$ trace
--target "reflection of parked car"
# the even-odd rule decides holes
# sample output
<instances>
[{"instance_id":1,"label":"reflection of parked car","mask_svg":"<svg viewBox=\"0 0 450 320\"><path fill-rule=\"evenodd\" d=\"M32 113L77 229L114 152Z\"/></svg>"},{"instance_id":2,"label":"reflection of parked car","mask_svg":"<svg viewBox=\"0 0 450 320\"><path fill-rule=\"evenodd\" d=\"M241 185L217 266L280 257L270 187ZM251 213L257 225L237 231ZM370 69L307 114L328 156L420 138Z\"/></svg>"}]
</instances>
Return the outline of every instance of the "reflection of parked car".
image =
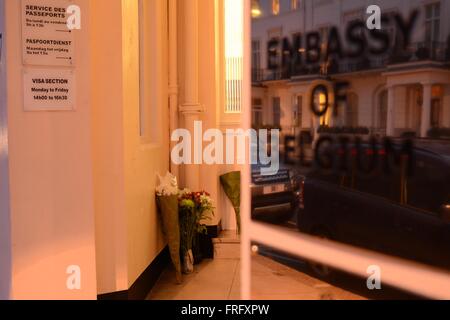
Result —
<instances>
[{"instance_id":1,"label":"reflection of parked car","mask_svg":"<svg viewBox=\"0 0 450 320\"><path fill-rule=\"evenodd\" d=\"M321 170L314 170L305 178L301 203L304 208L298 216L298 228L303 232L346 243L444 268L450 269L450 149L448 145L440 148L414 148L414 172L412 176L405 175L404 163L388 174L378 171L367 177L357 172L354 166L345 172L336 170L328 172ZM331 271L324 266L313 266L315 271L326 277Z\"/></svg>"},{"instance_id":2,"label":"reflection of parked car","mask_svg":"<svg viewBox=\"0 0 450 320\"><path fill-rule=\"evenodd\" d=\"M276 175L265 176L261 175L260 168L252 167L252 183L251 187L252 197L252 218L273 222L280 222L288 219L298 212L299 208L300 186L299 181L299 176L294 175L294 171L287 169L280 169Z\"/></svg>"}]
</instances>

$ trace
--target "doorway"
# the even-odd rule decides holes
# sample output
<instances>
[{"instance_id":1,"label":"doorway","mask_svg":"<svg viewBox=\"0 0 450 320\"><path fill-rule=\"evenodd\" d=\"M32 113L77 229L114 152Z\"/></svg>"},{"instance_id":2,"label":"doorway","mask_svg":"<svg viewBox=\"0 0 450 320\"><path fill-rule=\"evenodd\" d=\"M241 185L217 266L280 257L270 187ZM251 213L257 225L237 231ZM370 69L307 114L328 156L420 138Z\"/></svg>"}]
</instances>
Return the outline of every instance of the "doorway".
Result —
<instances>
[{"instance_id":1,"label":"doorway","mask_svg":"<svg viewBox=\"0 0 450 320\"><path fill-rule=\"evenodd\" d=\"M431 104L431 128L437 128L441 127L442 111L442 103L440 98L433 98Z\"/></svg>"}]
</instances>

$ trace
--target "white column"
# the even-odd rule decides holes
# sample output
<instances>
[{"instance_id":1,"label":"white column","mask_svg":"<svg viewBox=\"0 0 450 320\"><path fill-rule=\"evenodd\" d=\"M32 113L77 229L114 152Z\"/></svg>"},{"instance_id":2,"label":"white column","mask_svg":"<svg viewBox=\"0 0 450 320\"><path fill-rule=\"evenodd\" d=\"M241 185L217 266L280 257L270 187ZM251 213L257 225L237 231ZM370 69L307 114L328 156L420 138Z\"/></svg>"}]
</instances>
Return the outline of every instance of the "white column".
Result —
<instances>
[{"instance_id":1,"label":"white column","mask_svg":"<svg viewBox=\"0 0 450 320\"><path fill-rule=\"evenodd\" d=\"M422 106L421 123L421 138L426 138L428 134L428 132L431 126L431 110L432 88L432 84L430 83L423 83L423 102Z\"/></svg>"},{"instance_id":2,"label":"white column","mask_svg":"<svg viewBox=\"0 0 450 320\"><path fill-rule=\"evenodd\" d=\"M388 86L388 91L387 112L387 124L386 135L389 137L393 137L395 134L395 88L394 86L390 86L389 88Z\"/></svg>"},{"instance_id":3,"label":"white column","mask_svg":"<svg viewBox=\"0 0 450 320\"><path fill-rule=\"evenodd\" d=\"M184 0L184 41L185 47L182 53L185 59L184 64L184 98L185 102L181 105L180 110L184 117L186 127L194 138L194 123L199 120L202 112L202 108L199 102L199 39L198 16L199 0ZM199 173L200 175L199 165L194 164L185 166L184 174L186 187L195 190L199 190ZM192 162L194 162L194 152L192 152Z\"/></svg>"}]
</instances>

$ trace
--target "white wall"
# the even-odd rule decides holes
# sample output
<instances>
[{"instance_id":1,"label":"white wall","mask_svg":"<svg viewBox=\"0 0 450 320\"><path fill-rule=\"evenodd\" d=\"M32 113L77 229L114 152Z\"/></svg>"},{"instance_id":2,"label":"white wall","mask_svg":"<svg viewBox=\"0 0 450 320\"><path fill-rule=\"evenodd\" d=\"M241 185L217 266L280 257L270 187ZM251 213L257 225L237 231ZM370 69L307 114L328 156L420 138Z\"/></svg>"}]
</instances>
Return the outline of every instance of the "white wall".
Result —
<instances>
[{"instance_id":1,"label":"white wall","mask_svg":"<svg viewBox=\"0 0 450 320\"><path fill-rule=\"evenodd\" d=\"M97 0L91 3L91 8L95 15L96 19L92 21L91 38L92 63L91 77L96 89L92 91L93 141L94 197L95 215L95 233L96 255L97 285L99 294L128 289L127 258L127 242L125 206L125 191L123 171L124 163L123 111L122 64L122 12L121 1ZM109 19L115 20L114 24L106 23Z\"/></svg>"},{"instance_id":2,"label":"white wall","mask_svg":"<svg viewBox=\"0 0 450 320\"><path fill-rule=\"evenodd\" d=\"M140 136L139 127L140 120L139 51L138 8L137 1L107 0L97 0L91 5L95 16L91 41L93 56L92 78L93 86L93 102L94 186L96 228L97 272L98 294L109 293L128 289L157 256L165 246L155 202L155 187L157 183L157 173L164 175L169 169L168 89L167 36L167 1L144 0L145 39L144 62L143 68L145 93L144 98L146 122L155 129L148 135Z\"/></svg>"},{"instance_id":3,"label":"white wall","mask_svg":"<svg viewBox=\"0 0 450 320\"><path fill-rule=\"evenodd\" d=\"M164 175L169 169L169 151L168 74L167 0L146 0L145 10L148 14L148 22L151 29L148 35L150 46L145 54L152 77L143 88L150 91L152 109L147 113L151 118L152 124L159 129L157 133L158 139L150 141L143 139L139 136L139 53L138 30L138 10L137 1L122 1L123 9L123 62L122 66L123 96L124 127L125 187L125 209L127 236L128 285L129 288L158 255L166 245L163 235L155 201L155 190L158 182L156 174Z\"/></svg>"},{"instance_id":4,"label":"white wall","mask_svg":"<svg viewBox=\"0 0 450 320\"><path fill-rule=\"evenodd\" d=\"M386 81L384 77L377 75L370 76L359 76L351 77L347 79L350 83L349 91L358 94L358 125L370 128L374 125L374 109L378 107L375 105L377 102L375 95L377 91ZM345 110L341 109L340 112L345 112Z\"/></svg>"},{"instance_id":5,"label":"white wall","mask_svg":"<svg viewBox=\"0 0 450 320\"><path fill-rule=\"evenodd\" d=\"M90 85L89 19L83 19L82 30L75 32L77 66L76 71L76 110L72 112L23 112L22 74L23 70L22 61L20 1L7 0L5 13L6 39L7 87L7 101L9 134L11 227L12 241L12 298L19 299L95 299L97 294L95 276L95 244L91 132L92 120L91 116ZM66 270L69 265L78 265L81 269L81 290L68 290L66 283L67 277ZM73 1L81 7L84 17L89 17L89 0Z\"/></svg>"}]
</instances>

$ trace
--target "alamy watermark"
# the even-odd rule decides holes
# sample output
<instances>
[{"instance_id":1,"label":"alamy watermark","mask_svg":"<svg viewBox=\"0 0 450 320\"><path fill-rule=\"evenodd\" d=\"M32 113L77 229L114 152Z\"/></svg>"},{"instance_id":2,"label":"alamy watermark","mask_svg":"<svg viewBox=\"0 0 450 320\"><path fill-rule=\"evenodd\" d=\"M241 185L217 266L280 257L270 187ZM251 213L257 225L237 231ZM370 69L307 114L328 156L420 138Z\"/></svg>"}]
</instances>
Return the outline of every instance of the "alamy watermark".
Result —
<instances>
[{"instance_id":1,"label":"alamy watermark","mask_svg":"<svg viewBox=\"0 0 450 320\"><path fill-rule=\"evenodd\" d=\"M377 5L371 5L367 7L366 13L371 16L369 16L366 22L367 28L370 30L381 30L382 26L381 13L381 8Z\"/></svg>"},{"instance_id":2,"label":"alamy watermark","mask_svg":"<svg viewBox=\"0 0 450 320\"><path fill-rule=\"evenodd\" d=\"M66 268L66 273L68 276L66 282L66 286L68 290L81 290L81 270L80 266L76 265L71 265Z\"/></svg>"},{"instance_id":3,"label":"alamy watermark","mask_svg":"<svg viewBox=\"0 0 450 320\"><path fill-rule=\"evenodd\" d=\"M367 268L367 273L369 276L367 280L367 288L370 290L380 290L382 289L381 282L381 268L376 265L372 265Z\"/></svg>"},{"instance_id":4,"label":"alamy watermark","mask_svg":"<svg viewBox=\"0 0 450 320\"><path fill-rule=\"evenodd\" d=\"M178 129L173 132L171 138L171 142L177 142L177 145L172 149L171 156L172 162L177 165L186 164L206 165L223 164L234 165L232 164L244 165L248 164L261 166L261 174L266 176L278 173L280 166L280 150L279 146L280 136L280 130L268 130L264 129L260 130L251 129L247 130L239 129L228 129L224 132L218 129L209 129L203 132L203 123L195 120L193 136L189 130L185 129ZM205 148L203 144L207 144Z\"/></svg>"},{"instance_id":5,"label":"alamy watermark","mask_svg":"<svg viewBox=\"0 0 450 320\"><path fill-rule=\"evenodd\" d=\"M75 5L71 5L67 7L66 12L68 16L67 19L67 28L70 30L80 30L81 28L81 9L79 6Z\"/></svg>"}]
</instances>

